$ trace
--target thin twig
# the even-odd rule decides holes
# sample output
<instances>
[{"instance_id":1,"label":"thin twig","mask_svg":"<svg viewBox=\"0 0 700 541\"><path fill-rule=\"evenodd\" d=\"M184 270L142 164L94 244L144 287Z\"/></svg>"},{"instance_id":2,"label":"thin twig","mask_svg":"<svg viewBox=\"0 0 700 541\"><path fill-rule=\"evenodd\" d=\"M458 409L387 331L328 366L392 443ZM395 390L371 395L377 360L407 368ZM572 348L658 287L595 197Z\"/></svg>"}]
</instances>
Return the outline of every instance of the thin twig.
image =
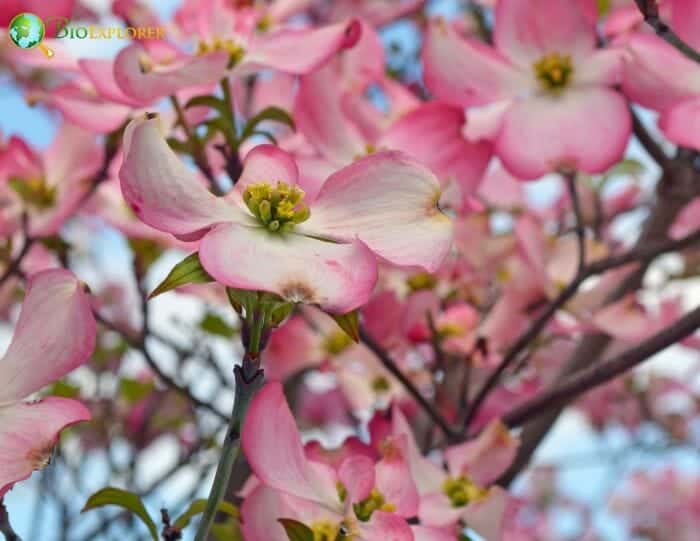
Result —
<instances>
[{"instance_id":1,"label":"thin twig","mask_svg":"<svg viewBox=\"0 0 700 541\"><path fill-rule=\"evenodd\" d=\"M636 112L632 109L630 109L633 123L633 131L635 136L648 154L662 169L666 169L670 164L672 160L664 151L660 144L655 140L644 125Z\"/></svg>"},{"instance_id":2,"label":"thin twig","mask_svg":"<svg viewBox=\"0 0 700 541\"><path fill-rule=\"evenodd\" d=\"M170 101L176 114L178 125L181 126L188 140L192 154L192 158L199 169L207 179L210 185L212 192L221 196L221 190L206 157L205 150L197 134L193 132L188 124L183 110L177 97L172 94Z\"/></svg>"},{"instance_id":3,"label":"thin twig","mask_svg":"<svg viewBox=\"0 0 700 541\"><path fill-rule=\"evenodd\" d=\"M564 178L566 183L575 219L575 229L578 245L578 260L577 273L580 274L583 272L586 262L586 236L585 223L581 203L576 184L576 173L572 171L564 174Z\"/></svg>"},{"instance_id":4,"label":"thin twig","mask_svg":"<svg viewBox=\"0 0 700 541\"><path fill-rule=\"evenodd\" d=\"M658 36L675 48L685 56L695 62L700 63L700 53L679 37L659 16L658 5L656 0L635 0L635 1L647 24L652 27Z\"/></svg>"},{"instance_id":5,"label":"thin twig","mask_svg":"<svg viewBox=\"0 0 700 541\"><path fill-rule=\"evenodd\" d=\"M0 286L2 286L7 280L13 276L22 274L20 268L24 259L31 248L35 240L27 235L25 229L25 234L23 238L23 244L18 254L7 266L5 270L0 277Z\"/></svg>"},{"instance_id":6,"label":"thin twig","mask_svg":"<svg viewBox=\"0 0 700 541\"><path fill-rule=\"evenodd\" d=\"M484 400L499 381L501 376L527 346L536 339L554 314L568 302L576 293L581 285L586 279L624 265L637 262L641 263L648 262L663 253L684 249L700 241L700 229L689 235L677 240L663 241L642 245L633 250L585 265L576 276L573 281L568 284L508 350L501 362L487 379L477 394L464 421L462 431L466 434L470 424Z\"/></svg>"},{"instance_id":7,"label":"thin twig","mask_svg":"<svg viewBox=\"0 0 700 541\"><path fill-rule=\"evenodd\" d=\"M393 376L397 378L412 397L416 400L429 416L440 428L448 438L453 439L458 435L432 404L402 371L388 354L363 327L360 327L360 336L361 342L371 350L379 359L383 365Z\"/></svg>"},{"instance_id":8,"label":"thin twig","mask_svg":"<svg viewBox=\"0 0 700 541\"><path fill-rule=\"evenodd\" d=\"M13 529L10 523L9 516L3 500L4 499L0 498L0 533L2 533L7 541L21 541L21 539L17 533Z\"/></svg>"},{"instance_id":9,"label":"thin twig","mask_svg":"<svg viewBox=\"0 0 700 541\"><path fill-rule=\"evenodd\" d=\"M178 384L174 379L164 372L149 352L146 346L146 336L135 338L128 332L123 330L96 311L94 311L95 319L107 328L120 335L131 348L139 352L143 357L148 365L163 383L185 397L195 405L212 413L222 420L228 420L227 416L219 411L210 403L197 398L188 387Z\"/></svg>"}]
</instances>

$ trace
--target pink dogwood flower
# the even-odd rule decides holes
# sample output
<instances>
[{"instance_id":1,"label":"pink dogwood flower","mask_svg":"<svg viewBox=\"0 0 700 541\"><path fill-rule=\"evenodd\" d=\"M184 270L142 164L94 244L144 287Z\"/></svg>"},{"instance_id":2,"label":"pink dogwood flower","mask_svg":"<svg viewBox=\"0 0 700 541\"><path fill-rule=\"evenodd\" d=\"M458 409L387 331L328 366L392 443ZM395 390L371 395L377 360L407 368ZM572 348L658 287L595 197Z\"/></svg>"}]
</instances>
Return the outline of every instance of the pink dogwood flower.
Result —
<instances>
[{"instance_id":1,"label":"pink dogwood flower","mask_svg":"<svg viewBox=\"0 0 700 541\"><path fill-rule=\"evenodd\" d=\"M639 33L619 40L626 52L624 66L623 91L634 101L645 107L653 109L659 112L658 126L667 138L676 144L700 150L700 66L683 55L673 47L655 35ZM684 40L697 49L700 45L698 30L700 23L700 10L697 3L677 0L673 5L672 26Z\"/></svg>"},{"instance_id":2,"label":"pink dogwood flower","mask_svg":"<svg viewBox=\"0 0 700 541\"><path fill-rule=\"evenodd\" d=\"M134 120L127 128L124 137L124 161L120 173L123 194L135 213L148 225L187 241L200 239L199 254L202 265L217 281L230 287L273 292L289 301L318 304L327 311L342 313L355 309L367 301L377 279L377 256L397 265L422 267L429 271L437 269L451 247L452 221L438 209L439 183L431 172L399 153L379 153L354 163L331 175L313 200L307 201L296 163L289 154L271 145L259 145L246 156L242 174L233 191L225 197L215 197L174 154L161 134L159 120L148 115Z\"/></svg>"},{"instance_id":3,"label":"pink dogwood flower","mask_svg":"<svg viewBox=\"0 0 700 541\"><path fill-rule=\"evenodd\" d=\"M469 107L465 134L472 139L492 139L497 154L510 172L521 179L533 179L562 168L574 169L590 173L602 173L621 158L626 147L631 128L630 115L624 98L611 87L619 82L622 53L616 49L597 50L595 26L590 14L593 2L571 2L567 0L500 0L495 9L494 48L470 39L461 39L449 25L438 22L429 28L423 52L424 75L427 86L437 98L455 105Z\"/></svg>"},{"instance_id":4,"label":"pink dogwood flower","mask_svg":"<svg viewBox=\"0 0 700 541\"><path fill-rule=\"evenodd\" d=\"M445 451L447 472L423 456L414 438L409 424L399 408L393 407L391 418L391 436L404 435L407 439L407 452L411 473L416 483L420 497L419 517L423 525L442 528L453 527L461 520L489 541L499 541L502 537L503 521L509 495L498 486L488 488L512 463L519 443L500 422L494 421L487 426L477 439L449 447Z\"/></svg>"},{"instance_id":5,"label":"pink dogwood flower","mask_svg":"<svg viewBox=\"0 0 700 541\"><path fill-rule=\"evenodd\" d=\"M491 148L487 142L472 143L464 138L462 131L465 120L463 111L459 108L440 102L418 104L380 132L369 133L353 107L351 92L339 93L338 88L341 74L330 64L322 69L302 77L295 107L294 116L300 131L320 155L304 161L314 166L304 168L303 172L309 176L346 165L361 156L365 156L377 150L388 149L401 150L432 169L445 185L449 181L455 181L463 198L472 194L482 178L491 156Z\"/></svg>"},{"instance_id":6,"label":"pink dogwood flower","mask_svg":"<svg viewBox=\"0 0 700 541\"><path fill-rule=\"evenodd\" d=\"M356 454L345 459L337 470L323 463L310 460L305 456L298 431L279 383L270 383L256 396L250 406L242 432L242 447L254 473L263 485L274 491L267 498L279 498L274 492L282 493L281 498L287 501L288 509L276 509L270 504L253 505L248 501L243 510L244 535L251 541L266 541L271 538L270 532L282 528L273 524L280 518L293 518L304 521L315 533L333 539L342 531L352 539L367 541L382 539L389 541L412 541L413 535L405 519L416 515L418 508L418 495L406 459L406 436L396 438L386 443L381 460L375 463L365 454ZM284 515L296 511L295 516Z\"/></svg>"},{"instance_id":7,"label":"pink dogwood flower","mask_svg":"<svg viewBox=\"0 0 700 541\"><path fill-rule=\"evenodd\" d=\"M199 39L196 55L187 54L171 46L166 47L161 43L153 45L135 43L123 49L114 60L114 74L116 82L127 97L144 102L149 102L192 86L217 83L230 68L233 74L243 76L264 69L272 69L294 74L302 74L315 70L340 50L353 46L359 38L361 31L359 21L350 21L313 29L277 28L262 32L257 31L250 16L245 11L240 12L220 0L208 0L197 5L196 19L191 23Z\"/></svg>"},{"instance_id":8,"label":"pink dogwood flower","mask_svg":"<svg viewBox=\"0 0 700 541\"><path fill-rule=\"evenodd\" d=\"M29 287L11 343L0 363L0 498L17 482L28 478L32 472L47 466L60 431L67 426L90 419L90 415L86 407L76 400L54 397L49 397L33 402L26 401L27 397L84 363L93 352L95 344L95 324L87 296L81 283L68 271L55 269L40 272L30 279Z\"/></svg>"},{"instance_id":9,"label":"pink dogwood flower","mask_svg":"<svg viewBox=\"0 0 700 541\"><path fill-rule=\"evenodd\" d=\"M67 122L61 125L52 143L41 156L20 138L12 137L4 148L0 149L0 192L5 200L0 213L0 234L9 235L18 229L22 214L27 214L29 233L33 236L46 236L55 234L66 220L74 213L90 188L92 176L97 172L102 161L103 151L95 135Z\"/></svg>"}]
</instances>

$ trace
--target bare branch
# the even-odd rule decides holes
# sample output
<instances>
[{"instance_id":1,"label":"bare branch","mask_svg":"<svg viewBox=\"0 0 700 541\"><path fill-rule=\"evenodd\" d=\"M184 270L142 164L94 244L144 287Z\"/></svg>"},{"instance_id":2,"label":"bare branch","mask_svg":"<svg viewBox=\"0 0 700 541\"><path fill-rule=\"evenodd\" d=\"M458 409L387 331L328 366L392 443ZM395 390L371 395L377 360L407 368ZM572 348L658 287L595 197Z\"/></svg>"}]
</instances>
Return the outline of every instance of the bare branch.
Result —
<instances>
[{"instance_id":1,"label":"bare branch","mask_svg":"<svg viewBox=\"0 0 700 541\"><path fill-rule=\"evenodd\" d=\"M4 536L6 541L21 541L21 539L17 533L13 529L10 523L9 516L3 500L0 497L0 531Z\"/></svg>"},{"instance_id":2,"label":"bare branch","mask_svg":"<svg viewBox=\"0 0 700 541\"><path fill-rule=\"evenodd\" d=\"M397 378L409 393L420 405L435 423L449 439L454 439L458 435L429 400L426 399L420 391L396 364L386 351L382 348L366 330L360 327L360 336L361 342L365 345L377 356L384 366L393 376Z\"/></svg>"},{"instance_id":3,"label":"bare branch","mask_svg":"<svg viewBox=\"0 0 700 541\"><path fill-rule=\"evenodd\" d=\"M575 232L577 237L578 247L578 262L577 273L582 275L586 262L586 239L585 222L576 183L576 172L572 171L564 174L564 178L566 183L575 219Z\"/></svg>"},{"instance_id":4,"label":"bare branch","mask_svg":"<svg viewBox=\"0 0 700 541\"><path fill-rule=\"evenodd\" d=\"M519 426L530 419L551 408L565 406L587 391L618 376L643 362L659 352L687 337L700 328L700 307L697 307L674 323L640 344L611 359L592 366L575 374L563 382L515 408L503 416L502 421L507 425L511 427Z\"/></svg>"},{"instance_id":5,"label":"bare branch","mask_svg":"<svg viewBox=\"0 0 700 541\"><path fill-rule=\"evenodd\" d=\"M536 339L557 311L563 307L577 292L582 283L587 279L591 277L630 263L647 263L663 253L680 250L700 242L700 230L680 239L652 242L648 244L640 243L637 248L625 253L594 262L581 268L573 281L568 284L508 350L501 362L493 371L479 390L469 410L464 422L462 430L463 434L467 433L469 426L487 396L499 382L501 377L506 370L532 341Z\"/></svg>"},{"instance_id":6,"label":"bare branch","mask_svg":"<svg viewBox=\"0 0 700 541\"><path fill-rule=\"evenodd\" d=\"M635 0L635 1L647 24L652 27L658 36L671 45L688 58L696 62L700 63L700 53L680 38L666 23L661 20L658 10L658 5L656 0Z\"/></svg>"}]
</instances>

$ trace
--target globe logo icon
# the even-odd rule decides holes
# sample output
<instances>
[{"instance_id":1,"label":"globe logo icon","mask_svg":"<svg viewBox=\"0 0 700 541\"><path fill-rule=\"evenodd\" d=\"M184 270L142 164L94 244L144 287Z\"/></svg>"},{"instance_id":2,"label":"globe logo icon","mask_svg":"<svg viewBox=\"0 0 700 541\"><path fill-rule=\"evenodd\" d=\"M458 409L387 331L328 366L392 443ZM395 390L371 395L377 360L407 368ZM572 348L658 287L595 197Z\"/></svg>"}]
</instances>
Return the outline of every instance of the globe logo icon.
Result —
<instances>
[{"instance_id":1,"label":"globe logo icon","mask_svg":"<svg viewBox=\"0 0 700 541\"><path fill-rule=\"evenodd\" d=\"M23 49L30 49L38 46L41 42L45 34L45 27L43 21L39 17L34 14L25 12L19 14L12 19L9 26L9 34L12 41L15 45Z\"/></svg>"}]
</instances>

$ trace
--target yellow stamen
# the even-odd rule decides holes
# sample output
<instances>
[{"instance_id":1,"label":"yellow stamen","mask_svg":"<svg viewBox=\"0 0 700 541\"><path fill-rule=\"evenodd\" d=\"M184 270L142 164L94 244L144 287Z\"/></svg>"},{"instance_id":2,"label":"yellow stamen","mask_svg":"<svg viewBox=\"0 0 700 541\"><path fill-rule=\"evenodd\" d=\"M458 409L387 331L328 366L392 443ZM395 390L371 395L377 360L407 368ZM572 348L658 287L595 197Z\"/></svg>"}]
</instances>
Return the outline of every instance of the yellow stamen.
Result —
<instances>
[{"instance_id":1,"label":"yellow stamen","mask_svg":"<svg viewBox=\"0 0 700 541\"><path fill-rule=\"evenodd\" d=\"M487 495L488 490L478 486L466 476L461 476L458 478L448 478L443 484L443 490L450 500L454 507L462 507L469 503L483 499Z\"/></svg>"},{"instance_id":2,"label":"yellow stamen","mask_svg":"<svg viewBox=\"0 0 700 541\"><path fill-rule=\"evenodd\" d=\"M277 182L275 187L265 181L248 186L245 190L242 197L244 202L253 215L271 232L290 232L294 226L307 220L311 214L308 208L303 202L305 192L296 186L291 186L283 182Z\"/></svg>"},{"instance_id":3,"label":"yellow stamen","mask_svg":"<svg viewBox=\"0 0 700 541\"><path fill-rule=\"evenodd\" d=\"M230 69L241 61L245 53L245 49L242 45L231 39L223 39L216 37L209 42L203 41L199 41L197 45L197 55L203 55L219 51L226 51L229 55L229 59L228 68Z\"/></svg>"},{"instance_id":4,"label":"yellow stamen","mask_svg":"<svg viewBox=\"0 0 700 541\"><path fill-rule=\"evenodd\" d=\"M322 347L325 352L330 355L337 355L343 352L352 344L352 339L343 331L339 330L325 336L322 343Z\"/></svg>"},{"instance_id":5,"label":"yellow stamen","mask_svg":"<svg viewBox=\"0 0 700 541\"><path fill-rule=\"evenodd\" d=\"M573 67L570 55L563 55L556 52L545 55L533 65L536 77L542 88L547 91L558 91L563 89L570 84L573 74Z\"/></svg>"}]
</instances>

